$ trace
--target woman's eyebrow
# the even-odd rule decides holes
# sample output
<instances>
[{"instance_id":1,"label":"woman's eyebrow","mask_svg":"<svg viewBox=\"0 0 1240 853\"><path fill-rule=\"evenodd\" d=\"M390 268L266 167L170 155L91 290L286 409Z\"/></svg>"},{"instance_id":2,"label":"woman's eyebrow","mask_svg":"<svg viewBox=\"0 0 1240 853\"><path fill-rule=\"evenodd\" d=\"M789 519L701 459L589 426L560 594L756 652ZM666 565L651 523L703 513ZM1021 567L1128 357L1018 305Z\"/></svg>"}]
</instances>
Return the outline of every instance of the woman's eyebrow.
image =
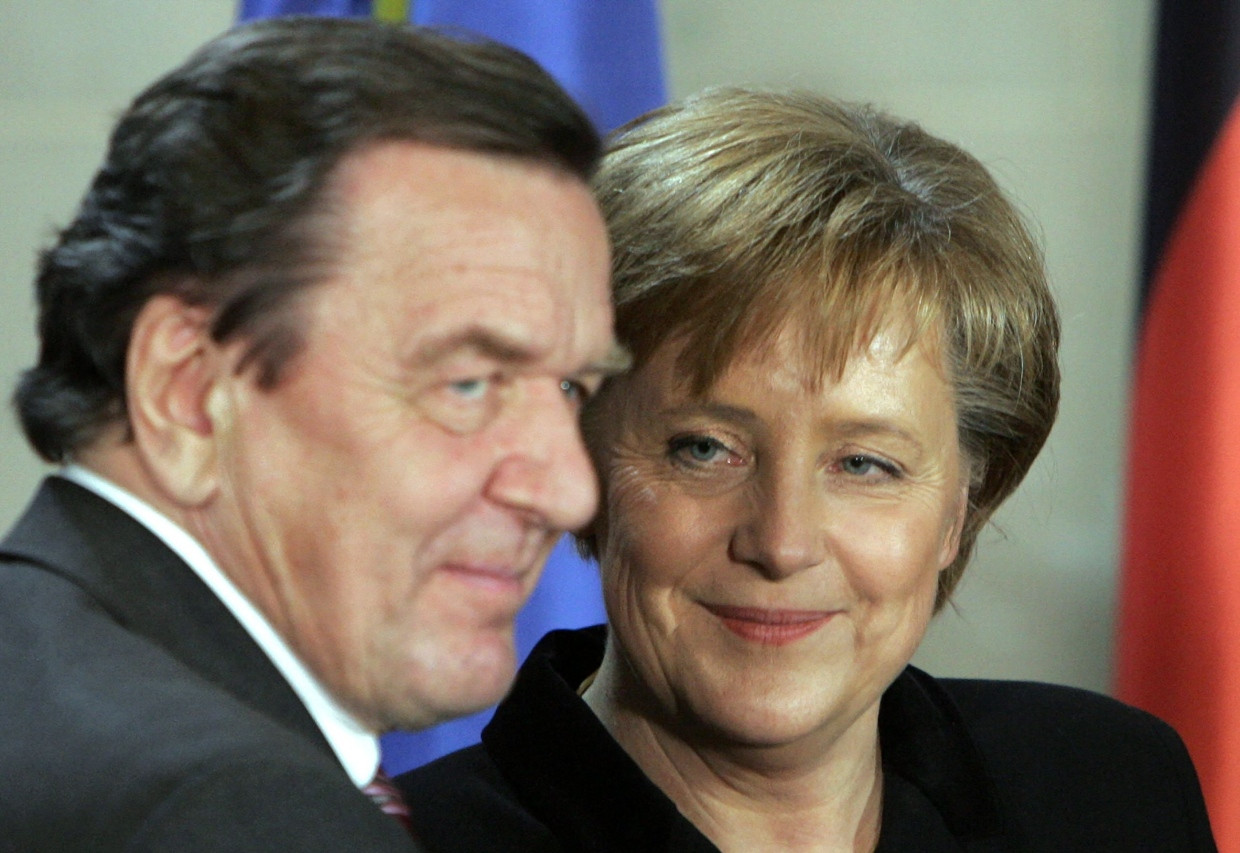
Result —
<instances>
[{"instance_id":1,"label":"woman's eyebrow","mask_svg":"<svg viewBox=\"0 0 1240 853\"><path fill-rule=\"evenodd\" d=\"M884 418L872 419L844 420L832 426L833 433L841 438L848 439L866 438L878 436L896 439L919 451L924 450L924 441L918 438L914 432L895 422Z\"/></svg>"},{"instance_id":2,"label":"woman's eyebrow","mask_svg":"<svg viewBox=\"0 0 1240 853\"><path fill-rule=\"evenodd\" d=\"M750 409L729 404L706 400L678 403L662 410L662 414L675 416L694 415L703 415L730 421L748 424L756 424L760 419L758 415Z\"/></svg>"}]
</instances>

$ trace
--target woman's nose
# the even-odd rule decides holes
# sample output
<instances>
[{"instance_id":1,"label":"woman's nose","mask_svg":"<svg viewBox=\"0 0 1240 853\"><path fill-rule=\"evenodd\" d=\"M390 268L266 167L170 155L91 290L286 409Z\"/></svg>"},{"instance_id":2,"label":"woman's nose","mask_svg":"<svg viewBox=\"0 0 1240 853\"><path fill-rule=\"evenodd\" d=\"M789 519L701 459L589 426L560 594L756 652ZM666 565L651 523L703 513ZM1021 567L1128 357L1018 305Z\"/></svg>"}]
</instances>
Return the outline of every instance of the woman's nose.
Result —
<instances>
[{"instance_id":1,"label":"woman's nose","mask_svg":"<svg viewBox=\"0 0 1240 853\"><path fill-rule=\"evenodd\" d=\"M827 553L824 515L825 501L811 475L770 477L770 482L753 496L745 516L735 529L732 541L733 559L753 565L771 578L785 577L822 563Z\"/></svg>"}]
</instances>

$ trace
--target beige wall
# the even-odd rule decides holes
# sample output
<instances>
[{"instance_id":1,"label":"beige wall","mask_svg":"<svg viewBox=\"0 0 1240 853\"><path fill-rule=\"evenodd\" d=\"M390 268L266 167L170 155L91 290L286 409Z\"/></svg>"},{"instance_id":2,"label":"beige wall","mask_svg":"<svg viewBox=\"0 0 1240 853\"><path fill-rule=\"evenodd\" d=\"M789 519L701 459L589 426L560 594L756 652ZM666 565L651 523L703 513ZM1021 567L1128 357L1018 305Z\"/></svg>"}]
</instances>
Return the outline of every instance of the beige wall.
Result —
<instances>
[{"instance_id":1,"label":"beige wall","mask_svg":"<svg viewBox=\"0 0 1240 853\"><path fill-rule=\"evenodd\" d=\"M987 163L1039 225L1065 320L1065 387L1060 423L1024 488L998 516L998 530L986 534L957 598L957 608L940 616L918 660L938 673L972 673L1053 680L1107 689L1123 460L1124 414L1137 250L1151 13L1151 0L1044 0L1035 4L986 0L663 0L670 86L674 96L719 82L792 85L877 103L967 147ZM232 0L82 0L60 3L0 0L0 383L6 396L18 371L34 357L30 277L34 252L69 215L99 158L110 119L140 87L231 21ZM0 527L16 516L41 472L9 416L0 425Z\"/></svg>"},{"instance_id":2,"label":"beige wall","mask_svg":"<svg viewBox=\"0 0 1240 853\"><path fill-rule=\"evenodd\" d=\"M35 359L32 276L36 253L71 216L103 154L107 134L116 116L142 87L179 62L201 42L229 26L233 15L234 0L69 0L52 4L38 0L0 0L0 390L6 405L0 424L0 528L6 528L20 511L44 469L25 443L7 404L17 375Z\"/></svg>"}]
</instances>

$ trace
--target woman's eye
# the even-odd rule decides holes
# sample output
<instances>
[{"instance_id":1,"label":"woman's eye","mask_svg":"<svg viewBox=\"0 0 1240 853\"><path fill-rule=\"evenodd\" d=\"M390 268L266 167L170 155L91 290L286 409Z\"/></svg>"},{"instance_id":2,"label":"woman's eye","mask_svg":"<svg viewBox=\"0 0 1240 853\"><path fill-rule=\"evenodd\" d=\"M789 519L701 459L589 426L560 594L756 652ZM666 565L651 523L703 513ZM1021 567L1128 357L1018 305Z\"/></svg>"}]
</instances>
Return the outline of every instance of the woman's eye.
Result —
<instances>
[{"instance_id":1,"label":"woman's eye","mask_svg":"<svg viewBox=\"0 0 1240 853\"><path fill-rule=\"evenodd\" d=\"M722 456L731 456L731 451L724 445L716 439L706 436L685 436L669 441L669 450L672 457L681 461L692 463L702 464L719 461Z\"/></svg>"},{"instance_id":2,"label":"woman's eye","mask_svg":"<svg viewBox=\"0 0 1240 853\"><path fill-rule=\"evenodd\" d=\"M893 477L898 476L898 470L891 464L863 454L854 454L843 458L839 464L840 470L847 474L858 477L884 475Z\"/></svg>"}]
</instances>

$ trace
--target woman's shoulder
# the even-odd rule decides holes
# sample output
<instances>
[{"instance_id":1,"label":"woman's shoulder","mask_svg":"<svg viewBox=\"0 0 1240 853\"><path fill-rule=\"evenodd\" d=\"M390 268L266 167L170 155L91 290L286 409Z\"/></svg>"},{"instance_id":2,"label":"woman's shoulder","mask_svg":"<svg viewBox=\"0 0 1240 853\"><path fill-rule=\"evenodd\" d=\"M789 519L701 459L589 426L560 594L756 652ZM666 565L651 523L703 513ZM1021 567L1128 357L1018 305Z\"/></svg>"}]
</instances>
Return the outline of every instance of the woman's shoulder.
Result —
<instances>
[{"instance_id":1,"label":"woman's shoulder","mask_svg":"<svg viewBox=\"0 0 1240 853\"><path fill-rule=\"evenodd\" d=\"M396 781L410 808L412 821L422 842L433 850L468 850L480 853L530 853L560 850L559 846L546 827L531 816L482 746L476 745L450 754L399 776Z\"/></svg>"},{"instance_id":2,"label":"woman's shoulder","mask_svg":"<svg viewBox=\"0 0 1240 853\"><path fill-rule=\"evenodd\" d=\"M1021 761L1032 767L1046 767L1049 772L1086 769L1133 774L1131 779L1154 778L1174 783L1178 789L1198 787L1195 771L1184 743L1172 727L1154 715L1105 695L1075 687L1037 682L970 679L943 679L938 682L955 705L979 749L993 760Z\"/></svg>"},{"instance_id":3,"label":"woman's shoulder","mask_svg":"<svg viewBox=\"0 0 1240 853\"><path fill-rule=\"evenodd\" d=\"M1142 772L1156 776L1188 777L1196 787L1196 778L1185 746L1173 728L1152 714L1105 695L1075 687L1037 682L976 679L935 679L911 669L918 689L944 720L961 727L989 763L1023 764L1028 772L1041 768L1050 777L1069 770L1079 777L1081 770Z\"/></svg>"},{"instance_id":4,"label":"woman's shoulder","mask_svg":"<svg viewBox=\"0 0 1240 853\"><path fill-rule=\"evenodd\" d=\"M1000 803L1007 823L1021 826L1016 834L1033 838L1062 830L1072 835L1072 844L1095 844L1060 849L1130 849L1112 844L1117 839L1163 839L1163 845L1139 849L1213 850L1199 784L1188 752L1174 729L1151 714L1101 694L1079 688L1034 682L969 679L937 679L911 668L898 680L887 722L902 735L924 744L939 737L976 756L974 765Z\"/></svg>"},{"instance_id":5,"label":"woman's shoulder","mask_svg":"<svg viewBox=\"0 0 1240 853\"><path fill-rule=\"evenodd\" d=\"M1112 732L1119 726L1135 735L1144 733L1161 738L1169 735L1178 741L1171 727L1153 715L1108 696L1078 687L1032 681L945 678L932 680L968 719L990 727L1048 725L1052 734L1070 737L1090 733L1095 726Z\"/></svg>"}]
</instances>

